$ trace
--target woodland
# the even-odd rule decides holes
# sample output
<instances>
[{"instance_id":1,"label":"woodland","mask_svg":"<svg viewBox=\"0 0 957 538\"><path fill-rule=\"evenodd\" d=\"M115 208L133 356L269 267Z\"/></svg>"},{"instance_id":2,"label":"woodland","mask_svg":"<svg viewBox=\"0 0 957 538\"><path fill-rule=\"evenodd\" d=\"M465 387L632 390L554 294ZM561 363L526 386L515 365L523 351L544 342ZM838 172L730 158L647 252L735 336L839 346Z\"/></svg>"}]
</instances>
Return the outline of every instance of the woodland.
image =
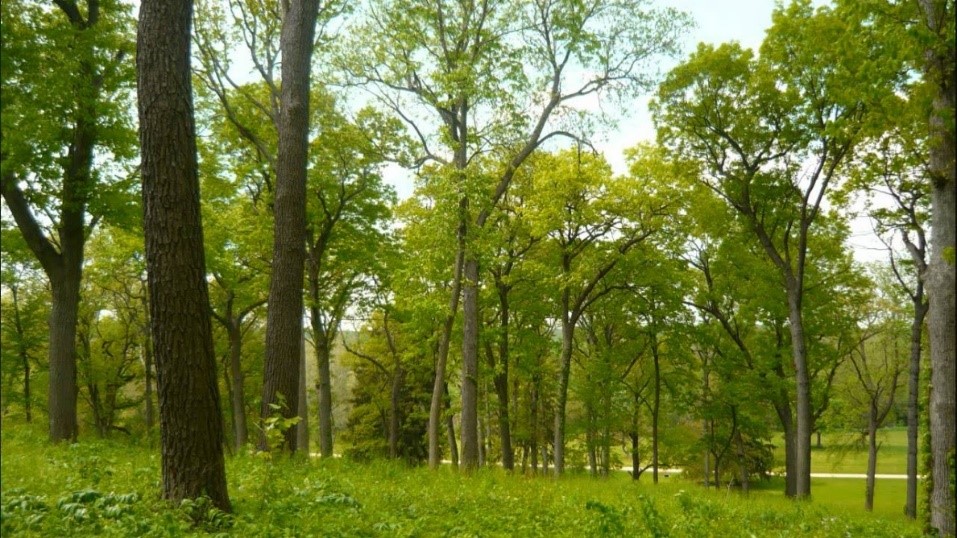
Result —
<instances>
[{"instance_id":1,"label":"woodland","mask_svg":"<svg viewBox=\"0 0 957 538\"><path fill-rule=\"evenodd\" d=\"M256 0L3 0L0 66L0 242L2 473L0 526L5 535L494 536L955 535L955 6L953 0L780 0L759 48L732 42L682 47L695 22L687 13L650 0ZM656 137L629 140L620 172L597 142L647 99ZM851 488L818 475L833 456L861 475ZM854 256L852 224L865 221L875 253L866 264ZM851 495L861 512L850 514L835 500ZM904 480L880 479L887 467Z\"/></svg>"}]
</instances>

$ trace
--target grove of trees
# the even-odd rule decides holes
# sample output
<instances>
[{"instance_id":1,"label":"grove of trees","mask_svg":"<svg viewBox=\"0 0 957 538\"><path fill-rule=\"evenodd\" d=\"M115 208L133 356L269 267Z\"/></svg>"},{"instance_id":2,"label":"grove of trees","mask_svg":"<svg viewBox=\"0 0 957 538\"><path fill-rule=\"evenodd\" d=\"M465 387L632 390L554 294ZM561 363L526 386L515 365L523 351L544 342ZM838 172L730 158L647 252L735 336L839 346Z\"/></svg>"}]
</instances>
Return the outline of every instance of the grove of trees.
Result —
<instances>
[{"instance_id":1,"label":"grove of trees","mask_svg":"<svg viewBox=\"0 0 957 538\"><path fill-rule=\"evenodd\" d=\"M496 463L515 473L559 476L576 468L600 477L625 465L635 480L676 466L711 487L740 487L783 471L787 497L810 497L812 438L824 431L864 431L869 454L866 507L874 505L878 428L895 423L908 428L906 513L946 536L955 535L954 308L954 1L947 0L779 3L758 51L733 42L680 50L692 22L686 14L645 0L289 0L142 0L8 0L2 4L2 186L2 410L4 421L48 419L50 442L82 442L85 435L141 437L160 444L164 497L176 502L205 495L222 511L231 510L224 467L228 451L309 452L312 437L322 457L391 458L437 467L446 460L467 472ZM595 144L647 96L658 139L630 141L622 171ZM853 219L866 218L883 248L878 261L862 264L850 249ZM413 181L412 193L399 199L390 179ZM929 437L926 462L917 459L923 432ZM927 510L917 503L919 484L927 485Z\"/></svg>"}]
</instances>

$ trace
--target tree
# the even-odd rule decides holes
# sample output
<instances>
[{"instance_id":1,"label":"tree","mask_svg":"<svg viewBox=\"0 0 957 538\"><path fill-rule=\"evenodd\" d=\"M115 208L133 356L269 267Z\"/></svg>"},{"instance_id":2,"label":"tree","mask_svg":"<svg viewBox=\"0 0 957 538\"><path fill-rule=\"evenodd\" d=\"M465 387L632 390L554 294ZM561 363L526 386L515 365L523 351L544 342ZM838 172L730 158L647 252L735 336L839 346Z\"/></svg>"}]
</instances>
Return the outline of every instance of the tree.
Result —
<instances>
[{"instance_id":1,"label":"tree","mask_svg":"<svg viewBox=\"0 0 957 538\"><path fill-rule=\"evenodd\" d=\"M272 406L282 400L286 405L279 411L287 419L298 415L299 369L302 342L303 294L303 280L305 256L306 206L311 69L311 60L320 0L292 0L282 5L284 9L280 43L282 58L282 83L280 92L275 196L273 204L274 226L272 265L268 299L265 365L261 416L264 420L274 413ZM285 433L285 445L292 452L296 451L296 430L290 427ZM265 448L265 440L261 439L259 448Z\"/></svg>"},{"instance_id":2,"label":"tree","mask_svg":"<svg viewBox=\"0 0 957 538\"><path fill-rule=\"evenodd\" d=\"M132 157L132 134L126 115L132 72L128 56L131 52L129 7L112 0L88 0L84 11L75 0L57 0L53 11L42 4L24 0L3 3L3 68L2 143L0 147L0 191L20 231L50 282L52 295L49 338L50 387L48 393L51 442L77 440L76 330L86 238L98 222L128 204L115 196L132 182L122 176L122 162ZM121 166L95 165L95 156L110 152ZM56 70L46 68L57 64Z\"/></svg>"},{"instance_id":3,"label":"tree","mask_svg":"<svg viewBox=\"0 0 957 538\"><path fill-rule=\"evenodd\" d=\"M757 239L785 285L796 391L796 497L810 496L810 437L813 427L812 392L804 307L809 252L808 239L822 212L822 204L830 186L836 183L862 135L868 110L878 105L886 93L865 84L877 77L866 60L874 45L852 33L853 28L832 10L823 7L813 11L809 2L801 1L777 10L758 59L735 43L714 48L703 44L687 63L671 72L659 91L655 111L661 140L685 155L699 159L704 165L702 180L731 206ZM820 41L846 42L847 46L821 48Z\"/></svg>"},{"instance_id":4,"label":"tree","mask_svg":"<svg viewBox=\"0 0 957 538\"><path fill-rule=\"evenodd\" d=\"M942 536L954 536L957 531L954 487L957 470L957 430L953 418L957 409L955 394L957 335L955 331L955 282L957 275L955 271L957 226L955 211L957 192L957 166L955 152L957 141L955 121L955 66L957 59L955 44L955 3L947 0L919 0L924 21L923 72L925 81L934 100L929 115L929 173L931 181L932 219L931 252L926 280L929 299L928 326L930 338L931 368L930 422L932 461L931 524Z\"/></svg>"},{"instance_id":5,"label":"tree","mask_svg":"<svg viewBox=\"0 0 957 538\"><path fill-rule=\"evenodd\" d=\"M405 121L421 144L416 163L435 162L452 169L459 218L453 228L459 250L453 269L453 287L440 342L430 421L430 466L437 466L439 410L450 336L461 292L463 305L462 424L464 468L471 469L478 465L478 447L479 257L473 231L483 228L496 204L503 198L517 170L545 140L562 136L580 140L584 135L570 133L581 125L561 125L578 114L570 105L577 98L608 96L612 101L647 88L651 80L641 67L647 59L676 51L676 37L687 22L674 10L651 11L641 1L601 2L427 2L416 0L381 0L343 48L340 66L354 83L369 85L381 103ZM476 156L495 151L498 162L506 163L491 178L473 169ZM582 83L580 73L589 74Z\"/></svg>"},{"instance_id":6,"label":"tree","mask_svg":"<svg viewBox=\"0 0 957 538\"><path fill-rule=\"evenodd\" d=\"M865 495L865 510L872 511L875 488L875 478L878 448L877 431L883 424L889 413L894 408L896 394L900 384L900 376L905 366L898 344L902 326L900 316L894 316L895 304L874 305L873 312L891 312L884 320L872 314L862 329L860 341L851 355L849 362L855 378L858 391L849 390L844 394L855 400L859 407L865 409L868 452L867 473ZM886 297L874 297L875 302L882 299L888 303L894 300Z\"/></svg>"},{"instance_id":7,"label":"tree","mask_svg":"<svg viewBox=\"0 0 957 538\"><path fill-rule=\"evenodd\" d=\"M151 334L155 349L161 426L163 497L173 502L207 495L218 509L230 511L223 453L223 429L212 339L202 234L190 71L191 0L148 0L141 5L137 39L137 74L146 257L150 302Z\"/></svg>"}]
</instances>

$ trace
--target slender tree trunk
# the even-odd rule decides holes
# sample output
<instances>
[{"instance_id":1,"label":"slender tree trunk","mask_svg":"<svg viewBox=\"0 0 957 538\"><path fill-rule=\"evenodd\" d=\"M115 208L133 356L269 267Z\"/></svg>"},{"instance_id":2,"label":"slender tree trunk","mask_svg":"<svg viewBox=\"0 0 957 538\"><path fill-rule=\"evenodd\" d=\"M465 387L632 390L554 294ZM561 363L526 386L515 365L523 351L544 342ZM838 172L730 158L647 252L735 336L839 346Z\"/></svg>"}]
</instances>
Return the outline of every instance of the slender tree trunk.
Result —
<instances>
[{"instance_id":1,"label":"slender tree trunk","mask_svg":"<svg viewBox=\"0 0 957 538\"><path fill-rule=\"evenodd\" d=\"M530 414L529 419L531 464L533 472L537 475L538 471L539 429L540 431L539 416L539 395L541 380L540 373L533 374L530 398Z\"/></svg>"},{"instance_id":2,"label":"slender tree trunk","mask_svg":"<svg viewBox=\"0 0 957 538\"><path fill-rule=\"evenodd\" d=\"M462 408L461 413L462 463L464 471L469 472L479 467L478 410L478 388L477 384L478 374L478 291L477 284L479 276L478 261L470 257L465 260L464 272L463 315L463 346L461 388Z\"/></svg>"},{"instance_id":3,"label":"slender tree trunk","mask_svg":"<svg viewBox=\"0 0 957 538\"><path fill-rule=\"evenodd\" d=\"M280 412L286 418L297 417L299 388L298 384L303 308L303 285L306 230L306 175L308 159L309 111L311 62L319 0L290 0L281 4L284 8L280 42L282 56L280 108L274 208L274 241L267 313L266 346L261 417L265 419L274 413L269 404L276 404L280 397L285 398L285 406ZM296 432L293 427L285 431L285 445L291 452L296 450ZM260 448L265 449L265 439L261 437Z\"/></svg>"},{"instance_id":4,"label":"slender tree trunk","mask_svg":"<svg viewBox=\"0 0 957 538\"><path fill-rule=\"evenodd\" d=\"M907 417L908 422L907 439L907 484L905 512L908 518L915 519L917 515L918 463L918 453L920 409L920 364L922 352L921 338L924 319L926 315L928 307L923 298L922 284L918 282L918 291L914 305L914 315L911 326Z\"/></svg>"},{"instance_id":5,"label":"slender tree trunk","mask_svg":"<svg viewBox=\"0 0 957 538\"><path fill-rule=\"evenodd\" d=\"M245 401L244 378L241 361L242 345L242 337L239 324L231 319L227 327L230 350L229 370L232 388L231 401L233 418L235 446L238 453L248 441L248 430L245 411Z\"/></svg>"},{"instance_id":6,"label":"slender tree trunk","mask_svg":"<svg viewBox=\"0 0 957 538\"><path fill-rule=\"evenodd\" d=\"M498 351L499 359L498 368L494 370L493 382L496 392L498 403L498 415L503 467L510 472L514 467L514 451L511 437L509 411L509 365L510 361L509 336L510 313L507 292L500 288L499 292L500 306L500 326L501 332Z\"/></svg>"},{"instance_id":7,"label":"slender tree trunk","mask_svg":"<svg viewBox=\"0 0 957 538\"><path fill-rule=\"evenodd\" d=\"M389 457L395 459L399 457L399 450L398 443L400 423L399 408L401 394L404 381L405 372L401 365L396 364L394 371L391 390L390 403L389 440Z\"/></svg>"},{"instance_id":8,"label":"slender tree trunk","mask_svg":"<svg viewBox=\"0 0 957 538\"><path fill-rule=\"evenodd\" d=\"M207 495L218 509L230 511L223 452L223 426L213 345L203 245L190 72L191 0L145 0L140 7L137 40L137 75L145 240L152 340L155 344L161 429L163 497L173 502Z\"/></svg>"},{"instance_id":9,"label":"slender tree trunk","mask_svg":"<svg viewBox=\"0 0 957 538\"><path fill-rule=\"evenodd\" d=\"M445 418L446 424L447 436L450 454L450 459L454 468L459 469L459 452L456 439L453 417L451 411L451 401L447 383L445 384L444 389L446 412Z\"/></svg>"},{"instance_id":10,"label":"slender tree trunk","mask_svg":"<svg viewBox=\"0 0 957 538\"><path fill-rule=\"evenodd\" d=\"M810 385L804 334L803 319L801 308L801 295L793 279L789 279L787 294L789 306L789 327L791 335L792 353L795 369L796 395L795 468L795 497L802 498L810 496L810 440L812 427L810 393Z\"/></svg>"},{"instance_id":11,"label":"slender tree trunk","mask_svg":"<svg viewBox=\"0 0 957 538\"><path fill-rule=\"evenodd\" d=\"M146 416L145 417L147 433L152 433L155 422L155 414L153 400L154 367L152 339L151 340L149 324L148 321L143 332L144 343L143 348L144 357L145 409ZM145 293L142 300L144 312L149 312L148 293ZM146 283L143 283L144 290L147 288Z\"/></svg>"},{"instance_id":12,"label":"slender tree trunk","mask_svg":"<svg viewBox=\"0 0 957 538\"><path fill-rule=\"evenodd\" d=\"M439 346L436 361L435 372L428 427L429 465L430 469L437 469L441 462L441 457L439 445L439 434L442 406L447 392L445 374L452 331L458 307L461 291L464 251L464 236L465 230L460 228L458 241L459 245L457 251L451 289L449 309L440 335ZM463 213L459 220L466 218ZM460 207L460 211L464 213L465 209Z\"/></svg>"},{"instance_id":13,"label":"slender tree trunk","mask_svg":"<svg viewBox=\"0 0 957 538\"><path fill-rule=\"evenodd\" d=\"M868 456L865 495L865 510L869 512L873 512L873 506L875 483L877 452L877 446L876 439L878 424L878 416L877 403L872 400L869 405L868 422Z\"/></svg>"},{"instance_id":14,"label":"slender tree trunk","mask_svg":"<svg viewBox=\"0 0 957 538\"><path fill-rule=\"evenodd\" d=\"M652 349L654 372L654 390L652 414L652 457L653 483L658 485L659 449L659 436L658 432L659 428L661 379L660 372L660 357L658 347L657 338L653 339Z\"/></svg>"},{"instance_id":15,"label":"slender tree trunk","mask_svg":"<svg viewBox=\"0 0 957 538\"><path fill-rule=\"evenodd\" d=\"M326 339L325 334L319 326L318 311L313 308L313 330L318 368L318 377L317 384L319 400L318 410L319 424L320 453L322 458L331 458L333 454L333 436L332 427L333 423L332 410L332 397L330 355L330 342Z\"/></svg>"},{"instance_id":16,"label":"slender tree trunk","mask_svg":"<svg viewBox=\"0 0 957 538\"><path fill-rule=\"evenodd\" d=\"M305 335L303 330L300 345L299 378L298 394L299 392L298 413L299 421L297 424L297 450L303 453L306 458L310 458L310 451L308 417L308 393L306 379L306 358Z\"/></svg>"},{"instance_id":17,"label":"slender tree trunk","mask_svg":"<svg viewBox=\"0 0 957 538\"><path fill-rule=\"evenodd\" d=\"M562 319L562 346L560 360L557 401L555 413L555 425L553 450L554 466L554 474L557 478L564 473L564 452L567 398L570 374L575 322L571 317L566 305ZM568 291L563 291L563 304L568 305Z\"/></svg>"},{"instance_id":18,"label":"slender tree trunk","mask_svg":"<svg viewBox=\"0 0 957 538\"><path fill-rule=\"evenodd\" d=\"M24 374L23 379L24 405L25 418L28 423L32 421L31 389L30 384L31 369L29 359L28 352L25 341L25 334L20 313L20 306L18 298L18 287L15 285L11 287L15 328L17 335L17 340L18 354Z\"/></svg>"}]
</instances>

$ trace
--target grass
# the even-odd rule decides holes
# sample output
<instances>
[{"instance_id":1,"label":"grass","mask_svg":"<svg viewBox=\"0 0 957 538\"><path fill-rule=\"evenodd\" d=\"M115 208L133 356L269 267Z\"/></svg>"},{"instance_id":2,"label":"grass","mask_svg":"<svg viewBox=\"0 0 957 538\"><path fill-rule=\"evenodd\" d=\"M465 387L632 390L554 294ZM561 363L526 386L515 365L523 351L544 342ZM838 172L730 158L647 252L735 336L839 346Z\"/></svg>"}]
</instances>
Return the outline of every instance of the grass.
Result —
<instances>
[{"instance_id":1,"label":"grass","mask_svg":"<svg viewBox=\"0 0 957 538\"><path fill-rule=\"evenodd\" d=\"M823 448L816 448L815 440L812 436L812 446L811 465L812 473L844 473L865 474L867 465L867 448L859 433L825 433L822 437ZM880 445L877 458L877 474L906 474L907 433L905 428L881 429L877 438ZM780 434L774 438L776 462L784 462L783 436Z\"/></svg>"},{"instance_id":2,"label":"grass","mask_svg":"<svg viewBox=\"0 0 957 538\"><path fill-rule=\"evenodd\" d=\"M305 462L281 457L273 462L250 453L228 458L227 471L235 514L224 514L199 501L174 509L160 499L159 450L117 441L84 441L76 445L48 446L40 429L4 427L2 432L0 507L3 536L179 536L199 533L242 536L710 536L919 536L919 527L883 509L868 515L831 501L831 497L863 498L852 481L838 482L842 491L834 496L816 493L831 488L831 481L815 482L815 501L797 503L785 500L777 483L747 497L734 492L707 490L673 476L656 487L644 480L636 485L622 472L602 481L577 474L558 480L509 475L497 468L485 469L467 477L447 469L434 472L390 462L360 464L343 459Z\"/></svg>"}]
</instances>

